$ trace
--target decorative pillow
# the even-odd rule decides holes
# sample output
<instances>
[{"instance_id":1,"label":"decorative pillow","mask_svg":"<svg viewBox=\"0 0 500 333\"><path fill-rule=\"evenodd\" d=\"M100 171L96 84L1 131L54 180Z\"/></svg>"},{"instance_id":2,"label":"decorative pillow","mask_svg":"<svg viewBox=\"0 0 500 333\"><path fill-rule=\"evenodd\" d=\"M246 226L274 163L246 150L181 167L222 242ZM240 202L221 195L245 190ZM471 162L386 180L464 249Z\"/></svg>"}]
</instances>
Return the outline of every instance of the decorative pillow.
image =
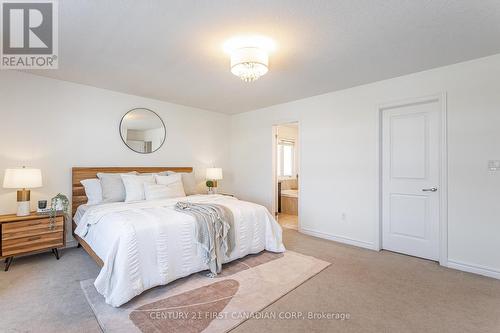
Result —
<instances>
[{"instance_id":1,"label":"decorative pillow","mask_svg":"<svg viewBox=\"0 0 500 333\"><path fill-rule=\"evenodd\" d=\"M172 171L168 171L168 176L177 175L181 175L184 189L186 195L190 195L199 194L202 192L198 190L198 185L197 183L193 172L189 173L177 173Z\"/></svg>"},{"instance_id":2,"label":"decorative pillow","mask_svg":"<svg viewBox=\"0 0 500 333\"><path fill-rule=\"evenodd\" d=\"M145 200L145 196L144 185L147 184L154 184L156 179L151 175L134 175L122 174L121 176L125 189L126 196L125 197L125 202L136 201L141 200Z\"/></svg>"},{"instance_id":3,"label":"decorative pillow","mask_svg":"<svg viewBox=\"0 0 500 333\"><path fill-rule=\"evenodd\" d=\"M103 202L121 202L125 201L126 194L125 189L123 182L121 178L121 173L97 173L97 177L98 177L101 183ZM126 174L138 174L134 171Z\"/></svg>"},{"instance_id":4,"label":"decorative pillow","mask_svg":"<svg viewBox=\"0 0 500 333\"><path fill-rule=\"evenodd\" d=\"M145 194L146 200L156 200L174 198L178 198L179 196L175 189L172 189L165 185L151 184L144 184L145 188Z\"/></svg>"},{"instance_id":5,"label":"decorative pillow","mask_svg":"<svg viewBox=\"0 0 500 333\"><path fill-rule=\"evenodd\" d=\"M92 179L86 179L79 182L84 186L85 193L88 199L88 200L87 204L97 204L102 202L103 200L101 184L100 180L96 178Z\"/></svg>"},{"instance_id":6,"label":"decorative pillow","mask_svg":"<svg viewBox=\"0 0 500 333\"><path fill-rule=\"evenodd\" d=\"M168 188L168 198L185 197L186 195L183 185L182 178L181 174L174 174L176 175L164 176L155 176L156 184L161 185Z\"/></svg>"}]
</instances>

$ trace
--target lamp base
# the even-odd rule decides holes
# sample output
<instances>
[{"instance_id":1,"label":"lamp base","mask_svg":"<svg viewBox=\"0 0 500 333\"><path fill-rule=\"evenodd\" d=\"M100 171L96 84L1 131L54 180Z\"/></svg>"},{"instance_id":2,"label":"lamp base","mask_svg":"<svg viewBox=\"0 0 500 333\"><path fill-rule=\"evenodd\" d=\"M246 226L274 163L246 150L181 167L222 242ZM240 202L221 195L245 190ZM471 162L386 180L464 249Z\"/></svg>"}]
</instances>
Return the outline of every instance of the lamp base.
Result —
<instances>
[{"instance_id":1,"label":"lamp base","mask_svg":"<svg viewBox=\"0 0 500 333\"><path fill-rule=\"evenodd\" d=\"M207 194L217 194L217 187L209 187L207 191Z\"/></svg>"},{"instance_id":2,"label":"lamp base","mask_svg":"<svg viewBox=\"0 0 500 333\"><path fill-rule=\"evenodd\" d=\"M30 201L18 201L17 204L17 216L26 216L30 215Z\"/></svg>"}]
</instances>

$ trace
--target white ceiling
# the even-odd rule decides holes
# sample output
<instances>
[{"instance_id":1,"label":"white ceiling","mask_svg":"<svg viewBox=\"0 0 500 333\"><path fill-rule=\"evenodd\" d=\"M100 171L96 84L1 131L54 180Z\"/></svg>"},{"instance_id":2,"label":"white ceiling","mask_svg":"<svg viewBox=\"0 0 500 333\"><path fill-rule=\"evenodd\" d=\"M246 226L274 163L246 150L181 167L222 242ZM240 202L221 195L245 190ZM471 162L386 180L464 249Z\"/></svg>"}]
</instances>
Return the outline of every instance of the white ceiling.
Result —
<instances>
[{"instance_id":1,"label":"white ceiling","mask_svg":"<svg viewBox=\"0 0 500 333\"><path fill-rule=\"evenodd\" d=\"M189 0L150 0L146 1L100 0L59 0L60 53L60 70L35 71L36 74L215 111L233 114L397 76L489 55L500 52L500 0L223 0L211 1ZM248 33L267 35L276 41L278 49L270 59L270 72L256 82L244 83L230 73L228 56L222 51L222 42L235 35Z\"/></svg>"}]
</instances>

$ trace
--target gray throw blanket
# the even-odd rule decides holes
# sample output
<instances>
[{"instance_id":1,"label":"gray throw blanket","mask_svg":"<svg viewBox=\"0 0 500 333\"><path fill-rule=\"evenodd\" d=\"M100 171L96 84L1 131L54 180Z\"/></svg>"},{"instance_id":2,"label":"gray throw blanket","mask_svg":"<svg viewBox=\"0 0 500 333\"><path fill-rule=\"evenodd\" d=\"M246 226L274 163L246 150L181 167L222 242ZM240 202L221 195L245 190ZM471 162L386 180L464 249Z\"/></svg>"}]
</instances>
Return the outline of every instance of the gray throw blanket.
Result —
<instances>
[{"instance_id":1,"label":"gray throw blanket","mask_svg":"<svg viewBox=\"0 0 500 333\"><path fill-rule=\"evenodd\" d=\"M213 204L203 204L187 202L178 202L175 206L175 210L181 212L185 213L194 217L196 221L196 237L197 241L201 246L204 252L205 257L205 261L208 265L210 270L210 276L213 277L221 272L224 255L229 256L233 249L235 241L234 222L232 212L228 208L221 205Z\"/></svg>"}]
</instances>

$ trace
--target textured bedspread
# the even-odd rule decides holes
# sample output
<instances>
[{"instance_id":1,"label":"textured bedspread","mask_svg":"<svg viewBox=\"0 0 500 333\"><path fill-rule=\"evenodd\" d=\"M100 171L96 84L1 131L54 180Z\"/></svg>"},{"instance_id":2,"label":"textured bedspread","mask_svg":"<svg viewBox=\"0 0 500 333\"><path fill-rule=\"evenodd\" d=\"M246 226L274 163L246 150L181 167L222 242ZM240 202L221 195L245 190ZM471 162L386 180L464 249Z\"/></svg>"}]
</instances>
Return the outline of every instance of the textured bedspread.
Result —
<instances>
[{"instance_id":1,"label":"textured bedspread","mask_svg":"<svg viewBox=\"0 0 500 333\"><path fill-rule=\"evenodd\" d=\"M89 206L77 222L76 234L83 238L103 261L104 265L94 284L98 292L104 296L107 303L113 306L120 306L147 289L167 283L190 274L208 269L203 256L203 250L196 240L196 222L193 216L175 211L175 204L180 200L197 203L219 204L230 209L234 219L234 248L229 257L225 257L224 263L264 250L283 253L282 232L280 227L265 207L226 196L218 195L198 195L184 198L130 203L114 203Z\"/></svg>"},{"instance_id":2,"label":"textured bedspread","mask_svg":"<svg viewBox=\"0 0 500 333\"><path fill-rule=\"evenodd\" d=\"M204 252L204 257L210 271L210 276L214 277L221 272L223 260L230 255L234 247L234 220L231 210L220 204L206 204L186 202L180 201L175 206L175 210L190 215L196 220L195 239L202 248Z\"/></svg>"}]
</instances>

